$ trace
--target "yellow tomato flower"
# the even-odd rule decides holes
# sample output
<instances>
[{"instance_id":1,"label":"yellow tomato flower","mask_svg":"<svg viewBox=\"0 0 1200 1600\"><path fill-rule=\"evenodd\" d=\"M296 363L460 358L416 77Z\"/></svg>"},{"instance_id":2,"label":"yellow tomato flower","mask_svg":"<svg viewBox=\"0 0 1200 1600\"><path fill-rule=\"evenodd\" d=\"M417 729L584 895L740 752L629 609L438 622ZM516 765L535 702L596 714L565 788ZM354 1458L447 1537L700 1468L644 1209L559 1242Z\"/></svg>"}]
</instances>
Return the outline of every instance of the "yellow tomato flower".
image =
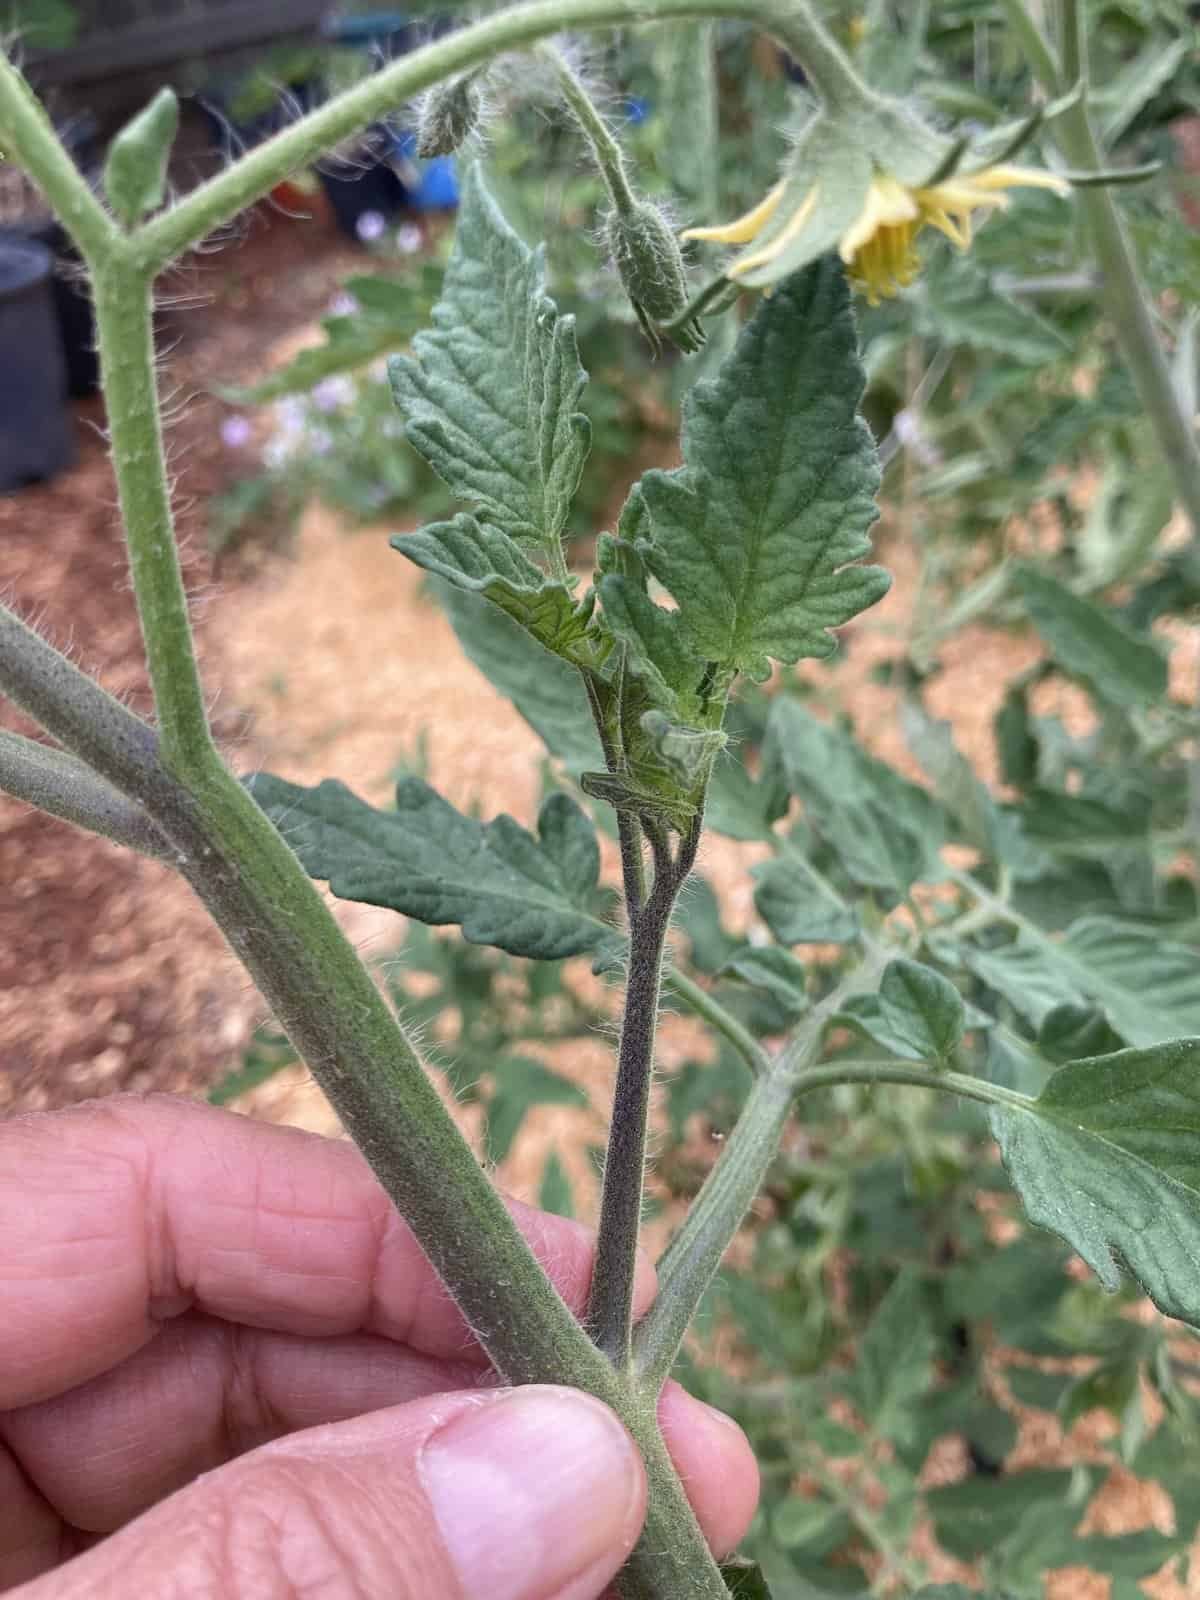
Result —
<instances>
[{"instance_id":1,"label":"yellow tomato flower","mask_svg":"<svg viewBox=\"0 0 1200 1600\"><path fill-rule=\"evenodd\" d=\"M754 209L728 225L687 229L683 238L750 246L728 266L728 277L764 287L835 245L853 281L873 306L913 282L921 266L915 240L926 225L937 228L962 251L970 245L973 213L1007 207L1007 189L1022 186L1042 187L1064 196L1070 188L1064 180L1044 170L1001 164L922 185L909 185L873 166L864 171L855 164L836 173L836 194L820 177L800 191L794 180L782 179Z\"/></svg>"}]
</instances>

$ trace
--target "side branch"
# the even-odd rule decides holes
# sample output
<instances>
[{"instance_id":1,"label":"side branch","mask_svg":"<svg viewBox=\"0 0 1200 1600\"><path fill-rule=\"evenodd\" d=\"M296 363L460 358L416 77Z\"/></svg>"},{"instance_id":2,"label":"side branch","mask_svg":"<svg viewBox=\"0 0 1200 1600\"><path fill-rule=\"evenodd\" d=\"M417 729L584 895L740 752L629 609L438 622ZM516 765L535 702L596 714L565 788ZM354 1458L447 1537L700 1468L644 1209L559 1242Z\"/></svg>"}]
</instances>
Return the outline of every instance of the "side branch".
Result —
<instances>
[{"instance_id":1,"label":"side branch","mask_svg":"<svg viewBox=\"0 0 1200 1600\"><path fill-rule=\"evenodd\" d=\"M823 93L837 91L847 71L826 33L803 0L532 0L507 8L413 52L281 131L142 228L130 241L144 270L155 273L266 194L289 174L321 157L342 141L445 78L467 71L502 53L521 48L563 31L678 19L726 18L746 20L772 33L807 67Z\"/></svg>"},{"instance_id":2,"label":"side branch","mask_svg":"<svg viewBox=\"0 0 1200 1600\"><path fill-rule=\"evenodd\" d=\"M97 775L87 764L66 752L6 731L0 731L0 790L62 820L153 858L170 859L172 846L147 815L144 808Z\"/></svg>"},{"instance_id":3,"label":"side branch","mask_svg":"<svg viewBox=\"0 0 1200 1600\"><path fill-rule=\"evenodd\" d=\"M0 689L56 740L121 791L142 801L168 781L158 759L158 742L153 730L18 618L12 611L0 604Z\"/></svg>"}]
</instances>

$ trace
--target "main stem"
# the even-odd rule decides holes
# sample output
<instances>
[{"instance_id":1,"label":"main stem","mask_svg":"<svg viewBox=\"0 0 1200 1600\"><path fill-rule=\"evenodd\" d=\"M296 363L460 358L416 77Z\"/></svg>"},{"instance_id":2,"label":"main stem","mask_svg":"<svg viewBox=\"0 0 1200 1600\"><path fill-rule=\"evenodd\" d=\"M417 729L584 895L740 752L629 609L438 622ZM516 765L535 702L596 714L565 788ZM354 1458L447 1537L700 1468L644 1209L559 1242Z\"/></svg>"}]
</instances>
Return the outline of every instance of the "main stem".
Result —
<instances>
[{"instance_id":1,"label":"main stem","mask_svg":"<svg viewBox=\"0 0 1200 1600\"><path fill-rule=\"evenodd\" d=\"M650 1094L665 942L674 904L695 853L698 825L675 863L664 850L656 854L656 870L650 895L636 908L626 883L630 933L627 979L613 1108L602 1189L597 1251L586 1322L594 1340L620 1372L628 1368L631 1348L633 1287L641 1213Z\"/></svg>"}]
</instances>

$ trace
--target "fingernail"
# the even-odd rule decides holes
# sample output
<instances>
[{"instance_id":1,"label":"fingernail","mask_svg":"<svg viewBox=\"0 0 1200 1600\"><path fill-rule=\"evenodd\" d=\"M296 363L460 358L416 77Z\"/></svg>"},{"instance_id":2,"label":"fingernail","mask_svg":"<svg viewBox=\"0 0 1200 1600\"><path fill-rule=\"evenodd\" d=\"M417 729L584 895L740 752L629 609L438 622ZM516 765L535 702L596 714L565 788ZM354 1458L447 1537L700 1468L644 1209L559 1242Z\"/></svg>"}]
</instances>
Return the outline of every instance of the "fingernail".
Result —
<instances>
[{"instance_id":1,"label":"fingernail","mask_svg":"<svg viewBox=\"0 0 1200 1600\"><path fill-rule=\"evenodd\" d=\"M632 1443L615 1416L597 1401L572 1390L534 1385L507 1392L455 1417L426 1442L420 1460L421 1477L440 1532L464 1595L492 1600L541 1600L607 1563L593 1593L617 1570L635 1540L641 1521L644 1494L642 1468Z\"/></svg>"}]
</instances>

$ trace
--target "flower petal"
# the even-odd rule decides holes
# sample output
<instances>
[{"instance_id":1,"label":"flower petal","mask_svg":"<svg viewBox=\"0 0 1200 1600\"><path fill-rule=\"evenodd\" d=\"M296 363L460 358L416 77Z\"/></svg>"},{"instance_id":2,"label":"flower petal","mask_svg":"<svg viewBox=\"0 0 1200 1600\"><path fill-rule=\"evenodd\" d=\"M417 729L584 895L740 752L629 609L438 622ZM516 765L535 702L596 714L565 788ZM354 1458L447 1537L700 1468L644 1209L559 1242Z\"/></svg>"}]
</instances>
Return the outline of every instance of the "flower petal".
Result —
<instances>
[{"instance_id":1,"label":"flower petal","mask_svg":"<svg viewBox=\"0 0 1200 1600\"><path fill-rule=\"evenodd\" d=\"M785 185L781 180L767 194L761 202L742 216L727 224L715 226L689 228L682 233L681 238L685 240L701 240L729 244L743 244L753 241L774 215L782 197Z\"/></svg>"},{"instance_id":2,"label":"flower petal","mask_svg":"<svg viewBox=\"0 0 1200 1600\"><path fill-rule=\"evenodd\" d=\"M995 190L1013 187L1036 187L1050 190L1063 197L1070 193L1070 184L1059 176L1044 169L1005 164L1000 164L984 168L967 176L966 181L985 190Z\"/></svg>"},{"instance_id":3,"label":"flower petal","mask_svg":"<svg viewBox=\"0 0 1200 1600\"><path fill-rule=\"evenodd\" d=\"M820 185L815 183L781 231L764 246L732 264L727 275L732 278L771 262L795 240L809 221L819 196Z\"/></svg>"}]
</instances>

